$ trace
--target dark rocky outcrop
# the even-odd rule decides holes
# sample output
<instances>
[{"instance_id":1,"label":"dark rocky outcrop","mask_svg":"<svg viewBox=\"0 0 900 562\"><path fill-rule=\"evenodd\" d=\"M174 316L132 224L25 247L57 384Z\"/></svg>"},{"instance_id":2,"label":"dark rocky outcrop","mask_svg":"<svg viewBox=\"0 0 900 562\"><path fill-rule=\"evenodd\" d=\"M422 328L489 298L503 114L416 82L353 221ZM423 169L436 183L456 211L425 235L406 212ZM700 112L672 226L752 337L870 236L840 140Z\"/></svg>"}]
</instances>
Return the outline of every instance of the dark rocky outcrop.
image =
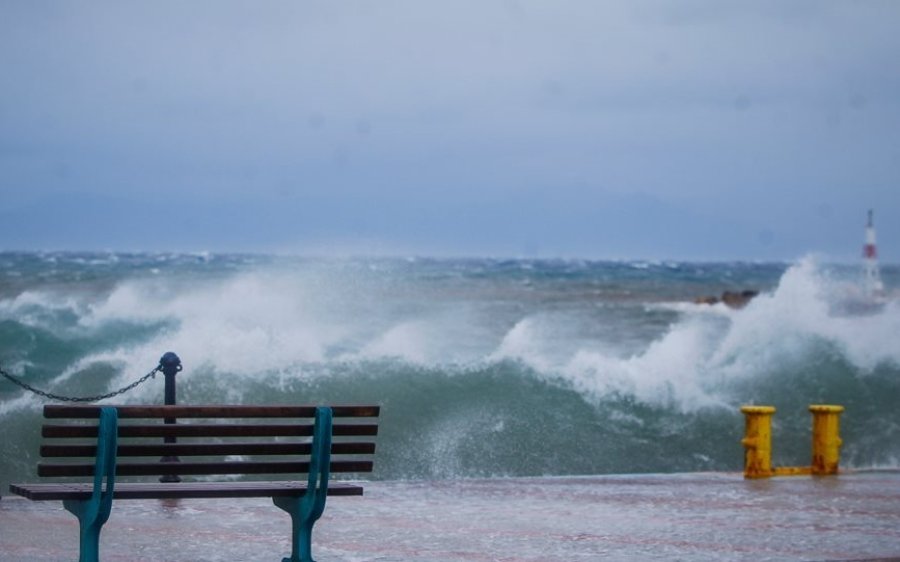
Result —
<instances>
[{"instance_id":1,"label":"dark rocky outcrop","mask_svg":"<svg viewBox=\"0 0 900 562\"><path fill-rule=\"evenodd\" d=\"M698 297L693 302L697 304L704 304L713 305L721 302L731 308L738 309L743 308L746 304L760 293L754 290L744 290L739 292L727 291L723 292L721 296L710 296Z\"/></svg>"}]
</instances>

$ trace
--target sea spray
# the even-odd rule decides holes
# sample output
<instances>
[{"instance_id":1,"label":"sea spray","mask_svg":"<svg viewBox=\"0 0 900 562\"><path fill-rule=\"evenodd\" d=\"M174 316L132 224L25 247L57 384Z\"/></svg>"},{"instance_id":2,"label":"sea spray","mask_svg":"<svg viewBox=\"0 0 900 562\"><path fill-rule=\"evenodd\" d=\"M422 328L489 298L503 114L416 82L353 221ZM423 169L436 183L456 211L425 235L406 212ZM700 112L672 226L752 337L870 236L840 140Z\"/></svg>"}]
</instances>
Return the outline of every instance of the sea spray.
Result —
<instances>
[{"instance_id":1,"label":"sea spray","mask_svg":"<svg viewBox=\"0 0 900 562\"><path fill-rule=\"evenodd\" d=\"M125 386L152 369L165 351L177 351L186 368L177 377L179 403L249 403L377 402L383 405L375 477L380 478L444 478L473 476L741 470L741 403L775 405L775 463L805 464L809 453L809 403L843 403L844 466L896 465L900 452L897 406L900 354L892 341L900 326L900 309L894 302L870 316L837 316L831 309L855 271L804 258L796 264L595 262L556 260L315 260L285 257L222 255L158 255L0 254L0 367L39 387L70 396L98 394ZM41 399L0 380L0 419L6 435L0 446L0 481L32 478L39 439ZM695 297L748 288L761 291L743 310L692 303ZM162 383L160 376L113 400L130 403L161 403ZM898 269L882 268L887 287L897 287Z\"/></svg>"}]
</instances>

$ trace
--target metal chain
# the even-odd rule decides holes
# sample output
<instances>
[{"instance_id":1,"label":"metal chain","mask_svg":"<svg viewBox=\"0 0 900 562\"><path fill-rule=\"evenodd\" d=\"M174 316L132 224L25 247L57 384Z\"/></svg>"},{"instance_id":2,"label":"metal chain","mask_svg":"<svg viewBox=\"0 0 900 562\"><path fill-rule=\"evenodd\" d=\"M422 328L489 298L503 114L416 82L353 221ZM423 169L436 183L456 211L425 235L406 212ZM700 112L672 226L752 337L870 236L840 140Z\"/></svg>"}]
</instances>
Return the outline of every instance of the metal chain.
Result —
<instances>
[{"instance_id":1,"label":"metal chain","mask_svg":"<svg viewBox=\"0 0 900 562\"><path fill-rule=\"evenodd\" d=\"M57 395L35 388L28 384L9 374L0 367L0 374L15 384L26 390L49 399L64 402L94 402L113 397L127 392L141 384L150 378L154 378L156 373L160 371L163 366L160 365L139 379L127 386L115 391L103 395L84 397L69 397Z\"/></svg>"}]
</instances>

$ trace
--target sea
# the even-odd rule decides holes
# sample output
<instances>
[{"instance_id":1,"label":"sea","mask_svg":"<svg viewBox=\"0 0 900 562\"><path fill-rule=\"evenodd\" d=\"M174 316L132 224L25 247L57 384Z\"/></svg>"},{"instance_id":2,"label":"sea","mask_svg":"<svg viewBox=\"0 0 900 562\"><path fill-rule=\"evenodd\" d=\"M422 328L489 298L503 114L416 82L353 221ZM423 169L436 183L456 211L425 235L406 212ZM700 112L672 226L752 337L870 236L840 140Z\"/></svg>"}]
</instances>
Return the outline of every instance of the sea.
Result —
<instances>
[{"instance_id":1,"label":"sea","mask_svg":"<svg viewBox=\"0 0 900 562\"><path fill-rule=\"evenodd\" d=\"M882 307L851 315L839 305L862 281L862 264L835 264L809 255L790 262L599 261L567 259L334 258L212 253L6 253L0 253L0 370L32 387L59 397L90 397L118 391L152 371L166 352L176 352L184 368L176 377L178 404L263 404L376 403L382 406L374 480L440 480L502 477L730 471L742 470L743 404L774 405L773 458L775 465L800 466L810 464L811 404L841 404L842 468L896 468L900 456L900 266L882 264L881 273L890 297ZM33 480L38 456L42 405L55 401L0 377L0 495L11 481ZM155 376L103 403L162 404L163 376ZM759 294L742 308L695 302L699 298L748 289Z\"/></svg>"}]
</instances>

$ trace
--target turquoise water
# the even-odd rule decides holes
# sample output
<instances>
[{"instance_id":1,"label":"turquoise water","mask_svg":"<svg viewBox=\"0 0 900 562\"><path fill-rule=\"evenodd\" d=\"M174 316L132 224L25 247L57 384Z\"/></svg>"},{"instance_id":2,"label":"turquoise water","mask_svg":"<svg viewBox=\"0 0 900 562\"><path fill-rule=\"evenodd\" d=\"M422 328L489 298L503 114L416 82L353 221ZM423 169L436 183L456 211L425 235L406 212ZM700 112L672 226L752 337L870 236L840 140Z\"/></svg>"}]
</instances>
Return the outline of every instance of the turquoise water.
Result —
<instances>
[{"instance_id":1,"label":"turquoise water","mask_svg":"<svg viewBox=\"0 0 900 562\"><path fill-rule=\"evenodd\" d=\"M844 466L897 466L900 455L900 345L900 304L893 299L882 310L863 316L841 316L835 304L855 288L859 268L821 264L810 258L788 263L597 262L566 260L309 259L249 255L1 253L0 258L0 368L37 387L64 396L97 395L126 386L154 368L165 351L176 351L185 366L178 378L178 403L376 402L383 405L375 478L385 479L741 470L743 420L737 408L745 402L777 406L774 433L775 461L780 464L809 464L809 405L813 403L843 403ZM39 440L40 408L47 401L0 379L0 420L6 437L0 443L0 483L32 478ZM762 292L743 310L694 304L695 297L746 289ZM163 380L158 376L110 402L162 403ZM882 271L888 289L900 286L900 269L886 266Z\"/></svg>"}]
</instances>

